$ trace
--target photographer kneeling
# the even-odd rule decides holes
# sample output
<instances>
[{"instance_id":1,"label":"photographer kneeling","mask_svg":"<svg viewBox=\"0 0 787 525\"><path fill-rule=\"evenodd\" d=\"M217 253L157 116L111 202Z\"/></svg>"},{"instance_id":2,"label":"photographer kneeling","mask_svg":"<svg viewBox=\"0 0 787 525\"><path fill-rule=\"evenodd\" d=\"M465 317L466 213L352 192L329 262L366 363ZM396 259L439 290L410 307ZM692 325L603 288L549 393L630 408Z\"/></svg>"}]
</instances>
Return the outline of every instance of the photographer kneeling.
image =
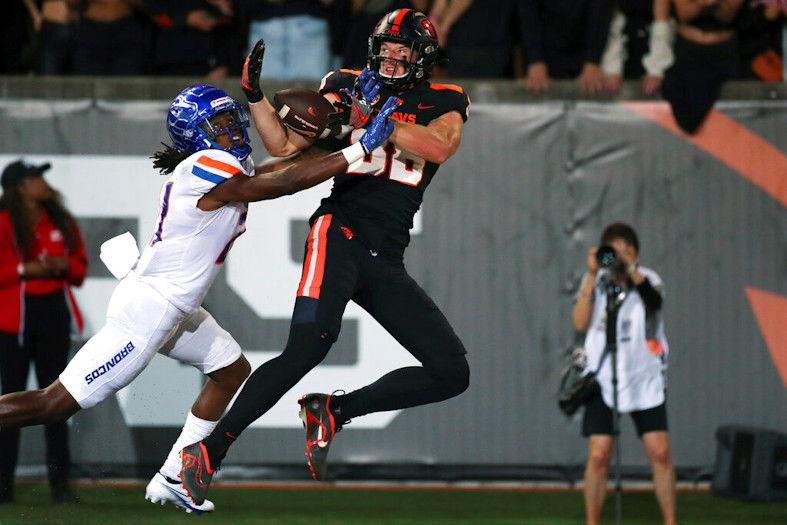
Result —
<instances>
[{"instance_id":1,"label":"photographer kneeling","mask_svg":"<svg viewBox=\"0 0 787 525\"><path fill-rule=\"evenodd\" d=\"M599 524L606 493L608 467L612 457L614 434L614 399L612 361L605 351L607 344L607 290L610 285L626 296L619 305L616 327L617 408L620 413L630 413L652 467L655 493L666 525L675 524L675 475L670 453L667 426L664 372L667 352L667 343L660 314L662 305L661 280L656 271L638 265L639 243L635 231L627 224L613 223L606 227L601 236L600 247L591 249L587 258L587 272L572 312L572 320L575 330L586 332L585 345L588 370L598 370L597 377L601 390L586 404L582 428L583 435L589 438L588 459L584 475L584 493L587 525Z\"/></svg>"}]
</instances>

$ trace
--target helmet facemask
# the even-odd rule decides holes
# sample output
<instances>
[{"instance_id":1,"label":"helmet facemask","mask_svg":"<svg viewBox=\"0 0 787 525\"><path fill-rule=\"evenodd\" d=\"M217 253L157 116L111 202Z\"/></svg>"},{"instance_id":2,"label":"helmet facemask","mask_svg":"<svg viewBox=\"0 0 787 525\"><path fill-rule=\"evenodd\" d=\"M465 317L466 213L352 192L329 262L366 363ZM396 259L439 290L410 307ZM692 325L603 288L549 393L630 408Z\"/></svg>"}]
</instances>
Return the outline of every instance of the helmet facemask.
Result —
<instances>
[{"instance_id":1,"label":"helmet facemask","mask_svg":"<svg viewBox=\"0 0 787 525\"><path fill-rule=\"evenodd\" d=\"M183 152L192 154L205 149L217 149L226 151L234 156L240 161L244 161L251 152L251 147L246 129L249 125L249 119L245 110L235 100L222 90L213 86L198 84L185 89L173 100L168 113L167 128L175 148ZM227 148L219 146L215 139L223 133L228 133L230 137L235 137Z\"/></svg>"},{"instance_id":2,"label":"helmet facemask","mask_svg":"<svg viewBox=\"0 0 787 525\"><path fill-rule=\"evenodd\" d=\"M399 92L410 89L422 81L428 79L437 60L439 49L437 34L434 27L425 15L411 9L399 9L384 16L378 23L368 41L367 65L368 69L379 73L379 81L385 85ZM385 42L400 44L410 49L410 62L399 59L385 57L381 53L382 46ZM405 73L400 76L386 76L381 69L384 64L388 60L395 60L405 68Z\"/></svg>"},{"instance_id":3,"label":"helmet facemask","mask_svg":"<svg viewBox=\"0 0 787 525\"><path fill-rule=\"evenodd\" d=\"M374 35L370 40L371 53L368 62L368 67L370 71L378 72L380 82L398 91L407 90L427 77L423 62L421 49L424 45L413 42L406 42ZM381 50L383 44L388 42L406 45L410 50L410 60L406 60L382 55ZM393 62L401 66L405 70L400 76L386 75L384 71L384 64Z\"/></svg>"},{"instance_id":4,"label":"helmet facemask","mask_svg":"<svg viewBox=\"0 0 787 525\"><path fill-rule=\"evenodd\" d=\"M249 125L249 119L242 107L238 106L218 113L202 120L197 127L198 133L202 136L203 140L208 142L211 147L229 152L240 160L244 160L250 152L249 138L247 132ZM220 146L215 140L225 133L229 138L231 145L226 147Z\"/></svg>"}]
</instances>

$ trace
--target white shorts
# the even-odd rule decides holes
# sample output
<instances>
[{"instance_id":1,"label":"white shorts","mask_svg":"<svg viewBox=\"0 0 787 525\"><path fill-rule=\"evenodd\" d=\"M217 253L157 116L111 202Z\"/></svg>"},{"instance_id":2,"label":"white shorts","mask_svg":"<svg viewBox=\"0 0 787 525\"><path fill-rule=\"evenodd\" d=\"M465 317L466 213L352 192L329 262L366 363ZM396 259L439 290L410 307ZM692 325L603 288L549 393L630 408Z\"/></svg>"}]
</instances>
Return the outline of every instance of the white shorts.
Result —
<instances>
[{"instance_id":1,"label":"white shorts","mask_svg":"<svg viewBox=\"0 0 787 525\"><path fill-rule=\"evenodd\" d=\"M201 307L189 315L178 309L148 285L138 280L132 275L121 281L110 299L105 324L77 353L60 375L60 381L82 408L92 407L124 387L140 374L158 352L197 368L206 375L234 363L241 355L240 347L227 331L223 330L209 313Z\"/></svg>"}]
</instances>

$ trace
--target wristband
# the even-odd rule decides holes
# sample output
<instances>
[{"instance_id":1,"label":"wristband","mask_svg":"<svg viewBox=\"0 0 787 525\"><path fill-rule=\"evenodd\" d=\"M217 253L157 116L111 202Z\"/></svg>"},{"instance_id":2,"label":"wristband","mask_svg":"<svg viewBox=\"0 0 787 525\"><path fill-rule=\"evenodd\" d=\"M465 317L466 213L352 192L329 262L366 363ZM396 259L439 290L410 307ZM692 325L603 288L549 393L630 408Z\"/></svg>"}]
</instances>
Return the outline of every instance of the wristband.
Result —
<instances>
[{"instance_id":1,"label":"wristband","mask_svg":"<svg viewBox=\"0 0 787 525\"><path fill-rule=\"evenodd\" d=\"M635 262L634 264L629 265L626 270L627 270L627 273L631 274L638 270L638 266Z\"/></svg>"},{"instance_id":2,"label":"wristband","mask_svg":"<svg viewBox=\"0 0 787 525\"><path fill-rule=\"evenodd\" d=\"M17 266L17 271L19 276L22 277L24 276L24 264L20 262Z\"/></svg>"},{"instance_id":3,"label":"wristband","mask_svg":"<svg viewBox=\"0 0 787 525\"><path fill-rule=\"evenodd\" d=\"M366 156L366 152L361 143L357 142L349 146L341 150L349 166L356 162L362 159Z\"/></svg>"}]
</instances>

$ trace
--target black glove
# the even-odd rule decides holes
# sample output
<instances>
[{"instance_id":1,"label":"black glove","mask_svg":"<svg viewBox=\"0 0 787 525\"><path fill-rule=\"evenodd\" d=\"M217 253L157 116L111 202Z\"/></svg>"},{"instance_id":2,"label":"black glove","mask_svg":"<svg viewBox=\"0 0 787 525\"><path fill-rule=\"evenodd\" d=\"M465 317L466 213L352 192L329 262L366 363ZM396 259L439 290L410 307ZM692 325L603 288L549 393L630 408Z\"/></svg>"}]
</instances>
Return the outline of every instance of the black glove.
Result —
<instances>
[{"instance_id":1,"label":"black glove","mask_svg":"<svg viewBox=\"0 0 787 525\"><path fill-rule=\"evenodd\" d=\"M241 86L246 97L249 103L256 103L263 99L264 95L260 85L260 77L263 58L265 50L265 44L263 39L260 39L255 45L245 61L242 69Z\"/></svg>"}]
</instances>

